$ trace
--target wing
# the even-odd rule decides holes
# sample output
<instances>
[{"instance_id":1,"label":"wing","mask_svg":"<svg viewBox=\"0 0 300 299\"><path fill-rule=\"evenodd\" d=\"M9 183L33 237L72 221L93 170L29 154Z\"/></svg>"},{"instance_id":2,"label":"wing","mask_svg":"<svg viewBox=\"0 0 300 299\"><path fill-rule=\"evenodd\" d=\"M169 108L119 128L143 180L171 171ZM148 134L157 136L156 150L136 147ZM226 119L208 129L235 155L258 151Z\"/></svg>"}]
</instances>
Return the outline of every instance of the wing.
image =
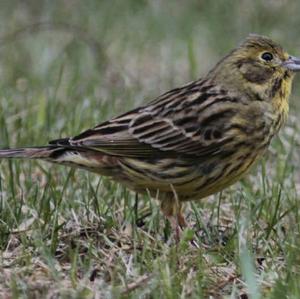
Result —
<instances>
[{"instance_id":1,"label":"wing","mask_svg":"<svg viewBox=\"0 0 300 299\"><path fill-rule=\"evenodd\" d=\"M241 101L224 90L204 80L199 80L182 87L167 92L146 106L138 108L111 120L103 123L72 138L52 141L52 144L92 149L114 155L128 157L139 157L144 158L177 155L202 157L219 153L227 143L233 139L232 135L225 133L226 126L231 123L237 112L236 105L240 105Z\"/></svg>"}]
</instances>

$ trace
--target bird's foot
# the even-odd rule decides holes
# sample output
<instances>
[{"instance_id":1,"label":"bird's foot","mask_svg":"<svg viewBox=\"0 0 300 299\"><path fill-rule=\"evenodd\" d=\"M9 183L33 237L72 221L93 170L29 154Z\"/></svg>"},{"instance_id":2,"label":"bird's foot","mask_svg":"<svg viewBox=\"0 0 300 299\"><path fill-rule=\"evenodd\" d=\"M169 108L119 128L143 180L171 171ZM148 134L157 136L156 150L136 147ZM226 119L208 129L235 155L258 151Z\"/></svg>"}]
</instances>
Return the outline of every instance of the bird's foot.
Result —
<instances>
[{"instance_id":1,"label":"bird's foot","mask_svg":"<svg viewBox=\"0 0 300 299\"><path fill-rule=\"evenodd\" d=\"M200 248L199 244L196 241L193 236L194 235L193 231L194 232L192 228L190 228L181 212L176 215L170 216L166 216L171 226L171 229L173 233L174 231L176 245L178 245L181 241L185 240L194 248Z\"/></svg>"}]
</instances>

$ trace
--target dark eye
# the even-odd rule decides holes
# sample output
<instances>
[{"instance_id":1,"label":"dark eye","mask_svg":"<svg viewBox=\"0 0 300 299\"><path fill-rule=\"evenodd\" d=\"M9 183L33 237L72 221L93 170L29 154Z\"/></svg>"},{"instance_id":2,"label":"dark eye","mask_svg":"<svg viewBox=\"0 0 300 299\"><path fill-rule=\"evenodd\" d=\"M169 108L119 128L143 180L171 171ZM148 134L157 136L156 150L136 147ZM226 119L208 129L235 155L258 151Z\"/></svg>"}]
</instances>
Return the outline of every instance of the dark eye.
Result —
<instances>
[{"instance_id":1,"label":"dark eye","mask_svg":"<svg viewBox=\"0 0 300 299\"><path fill-rule=\"evenodd\" d=\"M266 61L271 61L273 59L273 55L271 53L267 52L266 52L262 54L261 58Z\"/></svg>"}]
</instances>

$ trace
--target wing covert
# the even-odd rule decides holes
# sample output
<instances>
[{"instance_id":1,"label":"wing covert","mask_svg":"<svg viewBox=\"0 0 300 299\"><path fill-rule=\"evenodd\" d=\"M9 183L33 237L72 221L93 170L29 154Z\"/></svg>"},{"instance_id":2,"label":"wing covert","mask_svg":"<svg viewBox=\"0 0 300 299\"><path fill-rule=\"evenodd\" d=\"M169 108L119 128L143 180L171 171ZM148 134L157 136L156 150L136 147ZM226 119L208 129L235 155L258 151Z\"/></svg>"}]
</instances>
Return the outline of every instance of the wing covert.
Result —
<instances>
[{"instance_id":1,"label":"wing covert","mask_svg":"<svg viewBox=\"0 0 300 299\"><path fill-rule=\"evenodd\" d=\"M173 90L161 96L148 105L131 111L109 121L103 123L74 137L69 139L70 146L82 147L107 153L113 155L128 157L144 158L177 155L200 157L217 154L231 137L224 134L224 128L236 114L235 106L237 102L236 98L227 95L226 91L204 81L195 81L181 88ZM222 102L221 109L218 104Z\"/></svg>"}]
</instances>

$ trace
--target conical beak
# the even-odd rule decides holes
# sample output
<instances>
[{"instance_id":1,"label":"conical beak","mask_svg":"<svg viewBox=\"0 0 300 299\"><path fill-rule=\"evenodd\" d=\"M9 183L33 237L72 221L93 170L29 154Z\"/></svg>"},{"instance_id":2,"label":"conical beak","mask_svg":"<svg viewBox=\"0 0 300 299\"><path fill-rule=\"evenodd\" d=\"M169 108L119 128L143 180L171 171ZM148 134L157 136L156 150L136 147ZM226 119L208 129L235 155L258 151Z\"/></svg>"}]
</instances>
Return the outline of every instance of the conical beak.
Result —
<instances>
[{"instance_id":1,"label":"conical beak","mask_svg":"<svg viewBox=\"0 0 300 299\"><path fill-rule=\"evenodd\" d=\"M300 58L294 57L295 56L290 56L284 63L283 61L283 66L284 66L290 70L295 72L300 71Z\"/></svg>"}]
</instances>

